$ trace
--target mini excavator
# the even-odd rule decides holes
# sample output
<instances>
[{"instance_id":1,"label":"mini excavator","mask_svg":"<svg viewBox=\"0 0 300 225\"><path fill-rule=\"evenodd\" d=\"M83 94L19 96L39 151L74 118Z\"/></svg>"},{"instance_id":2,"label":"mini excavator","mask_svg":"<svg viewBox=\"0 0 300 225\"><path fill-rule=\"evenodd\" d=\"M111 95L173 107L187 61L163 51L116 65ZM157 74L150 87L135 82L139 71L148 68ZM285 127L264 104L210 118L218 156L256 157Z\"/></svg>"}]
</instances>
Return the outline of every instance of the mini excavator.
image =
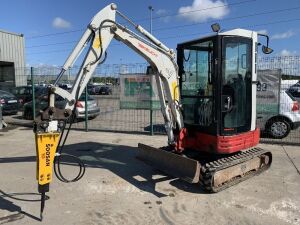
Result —
<instances>
[{"instance_id":1,"label":"mini excavator","mask_svg":"<svg viewBox=\"0 0 300 225\"><path fill-rule=\"evenodd\" d=\"M269 46L269 36L248 30L238 29L221 32L218 24L212 24L214 33L209 36L177 44L177 62L175 53L142 27L136 24L118 10L116 4L110 4L97 13L87 27L81 38L67 59L54 84L49 87L49 105L34 121L34 129L36 144L38 189L41 194L41 219L44 208L45 193L49 191L49 185L52 180L52 169L60 180L66 182L78 181L84 175L84 165L79 161L80 173L72 180L67 180L61 175L60 166L63 146L69 133L77 99L81 95L97 66L103 63L107 56L106 50L113 39L121 42L143 57L150 65L155 77L163 117L169 145L160 149L144 144L139 144L138 157L147 163L166 173L192 183L199 183L207 192L218 192L264 171L270 167L272 160L272 155L269 151L256 147L259 142L260 132L256 125L256 94L258 46L262 45L257 41L259 36L266 38L267 44L262 46L263 53L269 54L273 51ZM68 91L57 86L63 75L75 62L86 47L87 51L73 85L72 89ZM66 100L65 109L60 109L55 107L55 94ZM115 21L117 16L123 19L134 28L135 32Z\"/></svg>"}]
</instances>

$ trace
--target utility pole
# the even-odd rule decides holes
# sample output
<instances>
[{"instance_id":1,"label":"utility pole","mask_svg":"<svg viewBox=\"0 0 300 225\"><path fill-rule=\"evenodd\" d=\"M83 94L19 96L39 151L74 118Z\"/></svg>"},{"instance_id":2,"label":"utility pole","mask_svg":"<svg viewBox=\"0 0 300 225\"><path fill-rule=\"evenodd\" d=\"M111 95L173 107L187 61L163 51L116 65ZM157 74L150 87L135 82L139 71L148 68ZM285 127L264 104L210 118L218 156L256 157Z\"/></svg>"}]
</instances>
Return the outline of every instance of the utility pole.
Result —
<instances>
[{"instance_id":1,"label":"utility pole","mask_svg":"<svg viewBox=\"0 0 300 225\"><path fill-rule=\"evenodd\" d=\"M153 87L152 77L150 77L150 88L151 86L150 91L150 134L153 135L154 135L153 126L153 106L152 101L153 103L152 94L152 85ZM151 5L149 6L148 7L148 8L150 12L150 32L152 35L152 14L154 10L154 9Z\"/></svg>"},{"instance_id":2,"label":"utility pole","mask_svg":"<svg viewBox=\"0 0 300 225\"><path fill-rule=\"evenodd\" d=\"M154 10L154 8L152 6L148 6L148 8L150 11L150 32L152 35L152 13Z\"/></svg>"}]
</instances>

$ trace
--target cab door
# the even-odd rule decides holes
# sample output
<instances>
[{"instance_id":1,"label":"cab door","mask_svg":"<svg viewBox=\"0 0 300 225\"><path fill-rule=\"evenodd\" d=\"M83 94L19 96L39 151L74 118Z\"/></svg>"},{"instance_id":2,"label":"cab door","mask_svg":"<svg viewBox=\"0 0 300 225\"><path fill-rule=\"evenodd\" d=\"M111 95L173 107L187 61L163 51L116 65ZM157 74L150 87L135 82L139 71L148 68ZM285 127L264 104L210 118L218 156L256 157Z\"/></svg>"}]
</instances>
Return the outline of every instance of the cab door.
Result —
<instances>
[{"instance_id":1,"label":"cab door","mask_svg":"<svg viewBox=\"0 0 300 225\"><path fill-rule=\"evenodd\" d=\"M221 127L220 125L221 135L232 135L250 131L251 127L252 101L252 39L241 37L222 36L221 39L222 44L221 81Z\"/></svg>"},{"instance_id":2,"label":"cab door","mask_svg":"<svg viewBox=\"0 0 300 225\"><path fill-rule=\"evenodd\" d=\"M180 74L180 88L182 109L184 124L189 130L194 130L209 134L216 134L215 117L215 99L214 97L215 71L214 67L215 53L214 39L209 40L199 40L192 43L185 44L183 47L178 48L178 62Z\"/></svg>"}]
</instances>

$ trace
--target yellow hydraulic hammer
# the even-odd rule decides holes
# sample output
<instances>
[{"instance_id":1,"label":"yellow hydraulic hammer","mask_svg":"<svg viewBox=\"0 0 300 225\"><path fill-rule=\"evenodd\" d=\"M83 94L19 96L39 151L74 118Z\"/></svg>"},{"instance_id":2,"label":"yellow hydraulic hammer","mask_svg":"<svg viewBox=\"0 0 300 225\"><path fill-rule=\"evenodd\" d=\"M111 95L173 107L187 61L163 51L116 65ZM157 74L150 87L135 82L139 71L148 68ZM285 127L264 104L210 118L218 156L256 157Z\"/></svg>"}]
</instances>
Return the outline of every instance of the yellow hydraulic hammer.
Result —
<instances>
[{"instance_id":1,"label":"yellow hydraulic hammer","mask_svg":"<svg viewBox=\"0 0 300 225\"><path fill-rule=\"evenodd\" d=\"M40 194L41 192L41 206L40 215L42 221L42 214L44 209L45 203L45 193L50 191L49 190L49 185L52 180L53 169L55 154L57 149L61 134L58 132L44 132L40 133L35 133L36 148L37 160L36 174L36 178L38 182L38 190Z\"/></svg>"}]
</instances>

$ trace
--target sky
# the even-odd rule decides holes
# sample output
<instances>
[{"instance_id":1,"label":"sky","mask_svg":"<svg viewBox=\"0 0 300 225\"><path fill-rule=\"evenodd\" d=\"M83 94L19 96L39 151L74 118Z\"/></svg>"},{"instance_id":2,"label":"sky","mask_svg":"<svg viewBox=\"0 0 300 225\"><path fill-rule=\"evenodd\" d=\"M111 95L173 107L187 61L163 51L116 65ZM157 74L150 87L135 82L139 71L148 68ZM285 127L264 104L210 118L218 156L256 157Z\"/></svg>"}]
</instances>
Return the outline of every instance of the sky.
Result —
<instances>
[{"instance_id":1,"label":"sky","mask_svg":"<svg viewBox=\"0 0 300 225\"><path fill-rule=\"evenodd\" d=\"M227 30L235 28L246 28L268 34L271 38L270 44L274 51L271 56L279 56L300 55L300 0L290 0L286 1L278 0L166 0L162 1L154 0L115 0L118 10L146 29L150 30L150 13L149 6L153 6L153 35L170 48L176 49L177 43L188 41L211 33L210 25L216 22L220 23L222 30ZM55 0L12 0L6 1L1 1L0 30L4 30L24 34L25 40L25 54L27 66L62 66L86 28L92 17L99 11L112 2L105 0L75 0L71 1ZM126 46L113 41L107 51L108 55L106 64L114 64L142 63L146 61ZM117 22L123 23L122 19L118 17Z\"/></svg>"}]
</instances>

